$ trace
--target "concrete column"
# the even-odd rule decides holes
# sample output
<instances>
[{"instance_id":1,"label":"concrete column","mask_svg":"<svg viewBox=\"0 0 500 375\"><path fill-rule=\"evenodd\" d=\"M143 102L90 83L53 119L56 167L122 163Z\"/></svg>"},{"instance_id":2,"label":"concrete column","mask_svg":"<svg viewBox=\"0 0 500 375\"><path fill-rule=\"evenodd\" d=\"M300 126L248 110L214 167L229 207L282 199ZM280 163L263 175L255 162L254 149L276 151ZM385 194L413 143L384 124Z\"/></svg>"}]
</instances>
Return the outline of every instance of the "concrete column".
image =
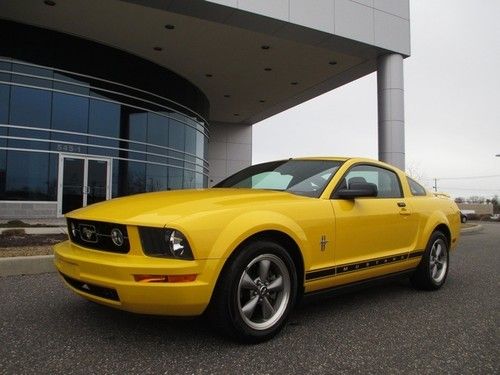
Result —
<instances>
[{"instance_id":1,"label":"concrete column","mask_svg":"<svg viewBox=\"0 0 500 375\"><path fill-rule=\"evenodd\" d=\"M252 164L252 126L217 122L210 122L210 139L208 147L209 177L209 185L210 187L232 174Z\"/></svg>"},{"instance_id":2,"label":"concrete column","mask_svg":"<svg viewBox=\"0 0 500 375\"><path fill-rule=\"evenodd\" d=\"M405 169L405 148L404 125L404 89L403 66L403 57L398 54L387 54L378 58L377 82L378 100L378 132L379 160L395 166L403 170Z\"/></svg>"}]
</instances>

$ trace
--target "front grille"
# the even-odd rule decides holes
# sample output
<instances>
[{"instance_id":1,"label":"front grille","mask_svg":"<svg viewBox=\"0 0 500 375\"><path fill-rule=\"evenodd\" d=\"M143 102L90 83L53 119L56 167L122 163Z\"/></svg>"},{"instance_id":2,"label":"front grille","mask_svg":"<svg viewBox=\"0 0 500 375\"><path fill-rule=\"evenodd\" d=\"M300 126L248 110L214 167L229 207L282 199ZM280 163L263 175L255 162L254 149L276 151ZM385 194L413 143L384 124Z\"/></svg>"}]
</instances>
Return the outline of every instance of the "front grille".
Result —
<instances>
[{"instance_id":1,"label":"front grille","mask_svg":"<svg viewBox=\"0 0 500 375\"><path fill-rule=\"evenodd\" d=\"M104 287L95 285L90 283L80 281L72 278L61 273L61 275L67 283L77 290L99 297L116 301L120 301L117 291L114 289Z\"/></svg>"},{"instance_id":2,"label":"front grille","mask_svg":"<svg viewBox=\"0 0 500 375\"><path fill-rule=\"evenodd\" d=\"M124 254L129 252L130 246L128 238L127 228L125 225L85 220L67 219L68 233L71 240L73 242L88 248L104 251ZM115 229L120 231L123 235L123 243L119 246L113 242L111 234Z\"/></svg>"}]
</instances>

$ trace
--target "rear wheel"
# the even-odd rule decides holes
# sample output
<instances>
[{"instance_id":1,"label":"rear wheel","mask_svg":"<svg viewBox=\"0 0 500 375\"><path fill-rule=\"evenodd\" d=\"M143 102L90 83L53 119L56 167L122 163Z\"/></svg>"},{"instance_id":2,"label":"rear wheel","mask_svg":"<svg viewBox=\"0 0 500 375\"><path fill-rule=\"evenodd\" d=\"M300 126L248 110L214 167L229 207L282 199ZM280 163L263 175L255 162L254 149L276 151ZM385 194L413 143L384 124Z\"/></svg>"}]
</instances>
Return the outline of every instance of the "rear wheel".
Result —
<instances>
[{"instance_id":1,"label":"rear wheel","mask_svg":"<svg viewBox=\"0 0 500 375\"><path fill-rule=\"evenodd\" d=\"M448 273L449 260L448 247L448 243L444 234L439 231L435 231L431 236L428 242L426 250L418 267L412 276L411 281L414 286L420 289L431 290L437 290L444 284Z\"/></svg>"},{"instance_id":2,"label":"rear wheel","mask_svg":"<svg viewBox=\"0 0 500 375\"><path fill-rule=\"evenodd\" d=\"M250 244L239 251L235 258L226 266L214 292L214 297L211 303L210 312L211 318L217 327L238 340L248 342L260 342L271 338L282 329L295 302L297 291L297 279L296 270L292 259L283 247L276 243L265 241L259 241Z\"/></svg>"}]
</instances>

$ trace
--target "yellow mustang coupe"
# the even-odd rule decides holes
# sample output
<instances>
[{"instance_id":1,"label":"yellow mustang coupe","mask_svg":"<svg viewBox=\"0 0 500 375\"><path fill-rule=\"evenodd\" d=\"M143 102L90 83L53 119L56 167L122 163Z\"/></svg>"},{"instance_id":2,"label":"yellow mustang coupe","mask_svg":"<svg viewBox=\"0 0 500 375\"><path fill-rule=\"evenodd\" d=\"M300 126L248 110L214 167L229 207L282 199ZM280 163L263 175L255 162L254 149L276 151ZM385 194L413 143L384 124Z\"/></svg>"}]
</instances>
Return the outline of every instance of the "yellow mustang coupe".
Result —
<instances>
[{"instance_id":1,"label":"yellow mustang coupe","mask_svg":"<svg viewBox=\"0 0 500 375\"><path fill-rule=\"evenodd\" d=\"M114 199L71 212L67 216L69 240L55 246L55 264L66 285L80 296L104 305L137 313L177 316L196 316L207 312L215 326L239 340L257 342L271 338L283 327L296 301L304 294L346 287L390 276L408 276L416 287L431 290L439 289L444 283L448 272L449 252L456 247L460 229L460 213L455 203L447 197L430 193L403 172L389 165L369 159L332 157L282 160L252 166L237 173L210 189L155 192Z\"/></svg>"}]
</instances>

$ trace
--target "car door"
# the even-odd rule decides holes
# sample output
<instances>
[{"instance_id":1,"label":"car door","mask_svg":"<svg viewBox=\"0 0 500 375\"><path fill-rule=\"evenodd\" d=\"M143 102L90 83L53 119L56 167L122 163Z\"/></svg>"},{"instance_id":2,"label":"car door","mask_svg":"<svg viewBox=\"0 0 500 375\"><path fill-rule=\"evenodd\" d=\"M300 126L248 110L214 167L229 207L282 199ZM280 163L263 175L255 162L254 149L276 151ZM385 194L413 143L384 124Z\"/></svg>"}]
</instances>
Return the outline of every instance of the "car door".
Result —
<instances>
[{"instance_id":1,"label":"car door","mask_svg":"<svg viewBox=\"0 0 500 375\"><path fill-rule=\"evenodd\" d=\"M415 239L418 229L418 218L413 213L409 203L405 198L398 174L392 170L369 164L357 164L350 168L345 174L336 189L347 188L351 184L357 182L366 182L375 184L378 190L377 197L365 197L353 199L344 199L336 198L334 192L331 202L335 217L335 245L334 254L337 276L348 275L349 282L396 271L400 268L404 268L404 263Z\"/></svg>"}]
</instances>

